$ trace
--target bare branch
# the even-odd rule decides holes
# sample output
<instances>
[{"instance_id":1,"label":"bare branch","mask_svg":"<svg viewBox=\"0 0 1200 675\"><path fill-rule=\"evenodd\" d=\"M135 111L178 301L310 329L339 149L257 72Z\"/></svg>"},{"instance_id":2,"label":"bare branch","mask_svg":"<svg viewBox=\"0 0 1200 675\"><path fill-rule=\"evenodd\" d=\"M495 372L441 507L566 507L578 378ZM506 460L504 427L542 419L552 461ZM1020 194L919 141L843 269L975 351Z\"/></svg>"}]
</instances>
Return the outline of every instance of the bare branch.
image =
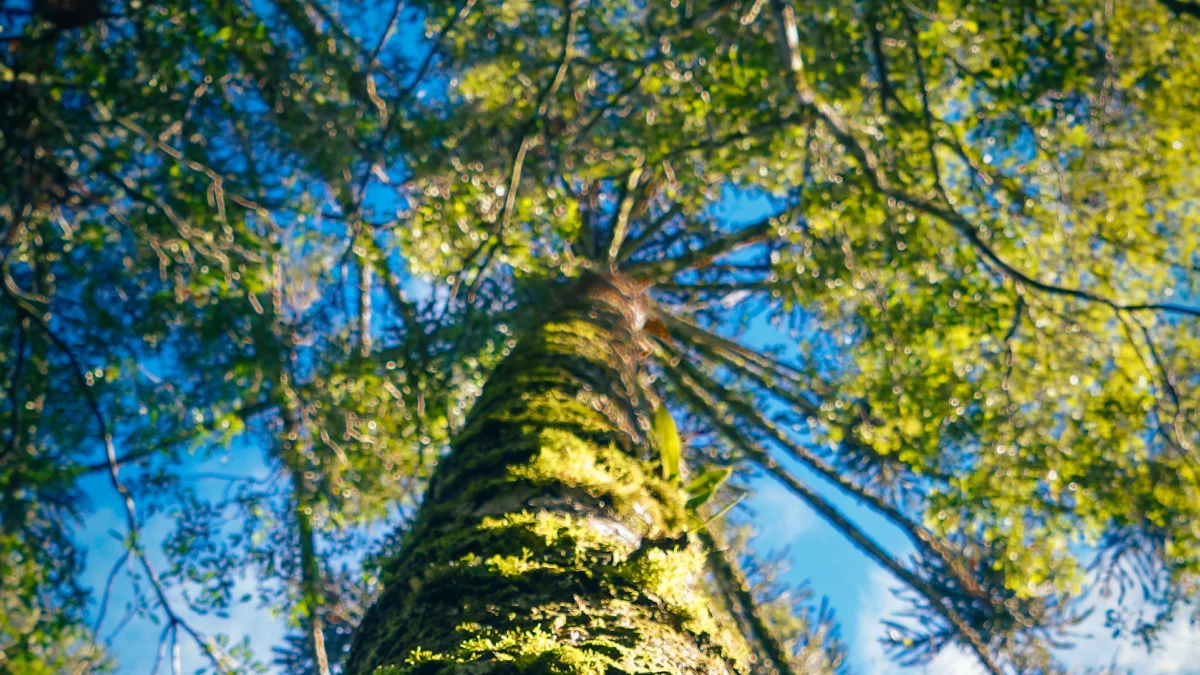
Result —
<instances>
[{"instance_id":1,"label":"bare branch","mask_svg":"<svg viewBox=\"0 0 1200 675\"><path fill-rule=\"evenodd\" d=\"M631 212L633 208L637 186L643 172L639 157L639 164L630 172L624 188L624 193L619 205L613 230L612 239L608 253L608 258L611 265L617 265L619 252L627 234Z\"/></svg>"},{"instance_id":2,"label":"bare branch","mask_svg":"<svg viewBox=\"0 0 1200 675\"><path fill-rule=\"evenodd\" d=\"M360 258L358 266L358 336L360 356L365 358L370 355L372 348L371 324L372 318L372 300L371 296L372 284L372 265L370 261Z\"/></svg>"}]
</instances>

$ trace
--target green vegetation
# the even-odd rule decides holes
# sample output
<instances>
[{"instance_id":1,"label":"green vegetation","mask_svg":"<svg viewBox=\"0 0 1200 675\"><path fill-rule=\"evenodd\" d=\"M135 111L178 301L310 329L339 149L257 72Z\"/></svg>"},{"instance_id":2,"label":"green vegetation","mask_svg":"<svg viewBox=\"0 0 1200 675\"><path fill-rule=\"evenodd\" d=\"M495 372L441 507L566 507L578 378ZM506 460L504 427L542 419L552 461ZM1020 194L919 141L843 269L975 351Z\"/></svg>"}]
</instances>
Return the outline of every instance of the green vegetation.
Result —
<instances>
[{"instance_id":1,"label":"green vegetation","mask_svg":"<svg viewBox=\"0 0 1200 675\"><path fill-rule=\"evenodd\" d=\"M271 657L194 626L198 614L233 615L253 601L274 609L293 633L277 658L289 672L457 672L480 660L499 670L564 673L844 671L844 659L824 612L772 602L738 526L745 516L721 510L766 479L779 483L901 583L919 623L891 631L897 662L920 663L955 645L995 673L1059 673L1053 648L1108 587L1139 599L1138 608L1108 617L1114 633L1147 644L1194 602L1200 573L1200 182L1200 5L1185 2L875 0L618 2L218 0L188 2L7 0L0 10L0 600L0 670L23 673L106 670L129 659L104 643L127 620L160 622L160 649L187 644L211 672L253 672ZM92 501L116 495L122 522L112 573L85 571L81 533ZM907 538L914 554L888 549L828 498L834 492L866 505ZM223 458L253 475L210 475ZM146 534L154 519L171 524L164 540ZM137 601L108 608L112 587Z\"/></svg>"}]
</instances>

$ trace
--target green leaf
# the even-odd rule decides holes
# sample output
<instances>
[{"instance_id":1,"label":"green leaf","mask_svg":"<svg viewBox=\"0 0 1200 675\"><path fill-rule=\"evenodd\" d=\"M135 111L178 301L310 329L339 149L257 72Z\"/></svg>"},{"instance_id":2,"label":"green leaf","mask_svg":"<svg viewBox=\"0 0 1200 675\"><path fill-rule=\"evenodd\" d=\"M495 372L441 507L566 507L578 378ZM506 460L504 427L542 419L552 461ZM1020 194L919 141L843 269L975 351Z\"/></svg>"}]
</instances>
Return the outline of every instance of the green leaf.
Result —
<instances>
[{"instance_id":1,"label":"green leaf","mask_svg":"<svg viewBox=\"0 0 1200 675\"><path fill-rule=\"evenodd\" d=\"M686 488L689 498L686 505L688 510L694 511L711 499L718 489L722 486L732 473L732 467L722 467L705 472L689 483Z\"/></svg>"},{"instance_id":2,"label":"green leaf","mask_svg":"<svg viewBox=\"0 0 1200 675\"><path fill-rule=\"evenodd\" d=\"M215 36L216 43L223 43L228 41L232 35L232 28L229 26L225 26L218 30Z\"/></svg>"},{"instance_id":3,"label":"green leaf","mask_svg":"<svg viewBox=\"0 0 1200 675\"><path fill-rule=\"evenodd\" d=\"M663 472L663 477L668 480L678 479L680 472L681 443L676 426L669 412L665 406L660 406L655 414L654 429L656 443L659 449Z\"/></svg>"}]
</instances>

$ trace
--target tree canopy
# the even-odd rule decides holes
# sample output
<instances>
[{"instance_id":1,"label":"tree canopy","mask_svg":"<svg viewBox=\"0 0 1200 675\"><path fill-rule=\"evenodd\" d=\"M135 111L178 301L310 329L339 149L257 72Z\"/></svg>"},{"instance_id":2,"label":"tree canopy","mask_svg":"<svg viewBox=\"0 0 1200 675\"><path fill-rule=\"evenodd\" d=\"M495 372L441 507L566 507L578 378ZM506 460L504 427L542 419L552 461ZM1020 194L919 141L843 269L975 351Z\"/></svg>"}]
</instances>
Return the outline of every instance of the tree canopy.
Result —
<instances>
[{"instance_id":1,"label":"tree canopy","mask_svg":"<svg viewBox=\"0 0 1200 675\"><path fill-rule=\"evenodd\" d=\"M1187 2L874 0L609 2L228 0L188 2L7 1L0 13L0 553L0 665L16 672L59 672L120 663L103 645L123 609L105 610L110 588L82 586L78 531L88 482L102 476L125 504L124 550L108 583L134 583L141 600L127 611L161 619L163 643L195 642L213 671L242 672L270 658L195 630L186 617L258 599L285 612L298 634L276 657L295 669L337 667L353 627L378 588L378 567L415 504L487 377L571 278L611 269L643 285L652 387L680 428L684 481L709 477L697 517L709 519L740 490L775 480L898 579L919 621L895 625L891 647L898 661L920 663L953 644L971 651L990 672L1055 672L1054 650L1107 587L1140 598L1142 610L1109 614L1112 630L1151 645L1165 624L1194 603L1200 568L1200 185L1200 6ZM841 666L824 615L797 605L754 610L753 556L713 555L711 579L775 668L797 668L819 646L828 672ZM188 467L230 451L260 455L267 478L230 477L219 491L199 489ZM910 539L912 556L889 550L827 498L831 490L868 506ZM719 520L705 529L714 550L747 551ZM164 542L146 539L141 524L160 513L174 523ZM234 590L247 571L260 582L251 599ZM738 200L756 204L750 222L727 214Z\"/></svg>"}]
</instances>

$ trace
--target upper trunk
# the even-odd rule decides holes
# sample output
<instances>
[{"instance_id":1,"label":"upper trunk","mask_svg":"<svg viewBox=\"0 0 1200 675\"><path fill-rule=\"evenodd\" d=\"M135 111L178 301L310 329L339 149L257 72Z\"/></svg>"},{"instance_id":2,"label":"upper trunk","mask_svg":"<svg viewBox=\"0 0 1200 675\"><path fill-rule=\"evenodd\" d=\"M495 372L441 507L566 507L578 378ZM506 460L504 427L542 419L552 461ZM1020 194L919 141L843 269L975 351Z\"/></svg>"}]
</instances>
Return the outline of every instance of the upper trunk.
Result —
<instances>
[{"instance_id":1,"label":"upper trunk","mask_svg":"<svg viewBox=\"0 0 1200 675\"><path fill-rule=\"evenodd\" d=\"M646 318L640 288L618 277L594 277L571 288L571 297L523 340L495 371L448 456L433 477L428 495L386 576L384 592L365 617L356 637L347 673L503 672L587 673L632 672L728 674L742 669L740 648L711 616L700 576L704 559L685 531L684 493L663 478L649 436L650 405L639 379L639 362L647 345L641 331Z\"/></svg>"}]
</instances>

